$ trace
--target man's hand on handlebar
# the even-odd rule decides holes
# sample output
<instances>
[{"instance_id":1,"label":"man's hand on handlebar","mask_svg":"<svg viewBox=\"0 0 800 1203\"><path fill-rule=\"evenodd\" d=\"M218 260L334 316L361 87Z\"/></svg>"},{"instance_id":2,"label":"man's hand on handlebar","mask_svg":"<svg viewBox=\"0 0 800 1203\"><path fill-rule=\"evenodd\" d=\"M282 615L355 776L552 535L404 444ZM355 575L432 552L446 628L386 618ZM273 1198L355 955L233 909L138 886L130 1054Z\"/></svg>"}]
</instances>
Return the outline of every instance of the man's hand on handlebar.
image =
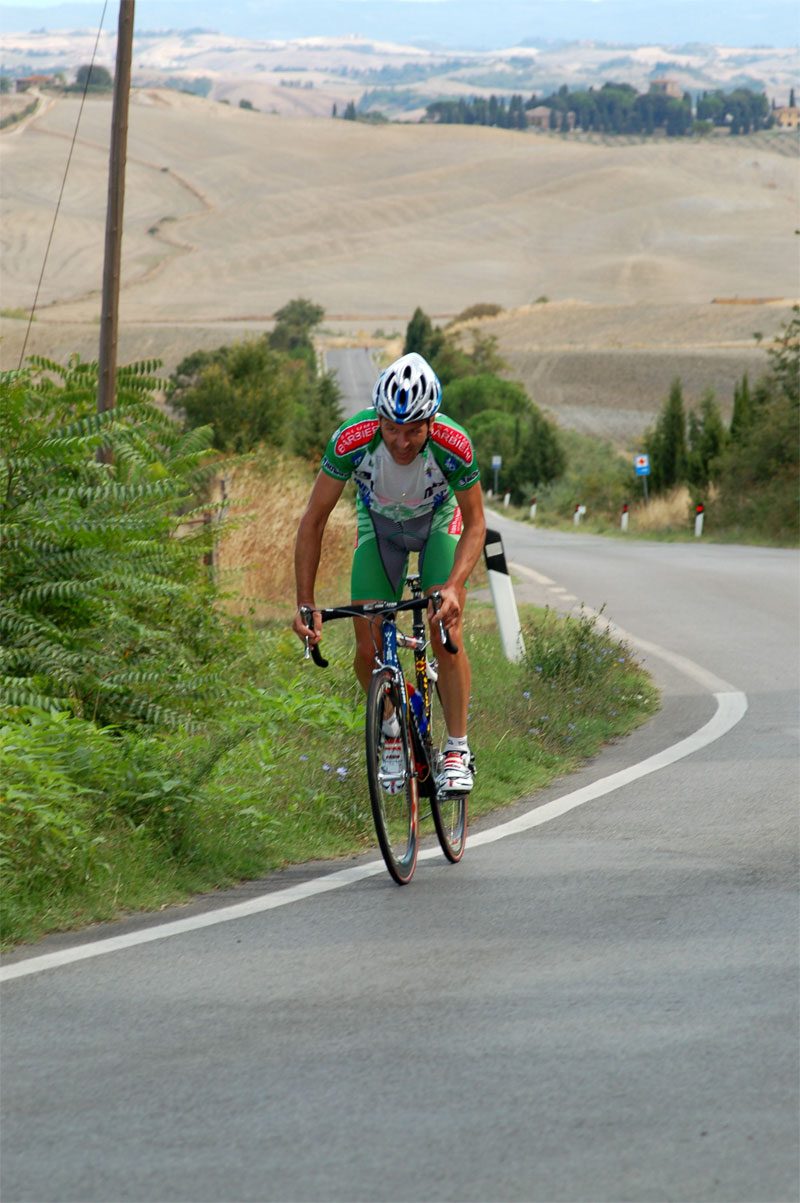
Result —
<instances>
[{"instance_id":1,"label":"man's hand on handlebar","mask_svg":"<svg viewBox=\"0 0 800 1203\"><path fill-rule=\"evenodd\" d=\"M441 622L445 630L457 624L461 617L461 602L458 589L445 585L438 590L441 600L438 609L435 613L436 619ZM434 613L434 607L432 602L429 608L429 614L433 619Z\"/></svg>"},{"instance_id":2,"label":"man's hand on handlebar","mask_svg":"<svg viewBox=\"0 0 800 1203\"><path fill-rule=\"evenodd\" d=\"M309 606L299 606L296 612L291 627L302 641L308 640L309 646L314 646L319 643L321 638L322 622L320 612Z\"/></svg>"}]
</instances>

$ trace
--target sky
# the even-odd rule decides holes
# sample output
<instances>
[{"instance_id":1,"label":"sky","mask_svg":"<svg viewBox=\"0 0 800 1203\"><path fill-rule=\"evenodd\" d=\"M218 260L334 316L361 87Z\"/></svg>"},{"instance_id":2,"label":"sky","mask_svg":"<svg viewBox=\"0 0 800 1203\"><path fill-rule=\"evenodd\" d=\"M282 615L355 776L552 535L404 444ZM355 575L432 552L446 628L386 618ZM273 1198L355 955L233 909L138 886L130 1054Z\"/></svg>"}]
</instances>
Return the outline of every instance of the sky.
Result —
<instances>
[{"instance_id":1,"label":"sky","mask_svg":"<svg viewBox=\"0 0 800 1203\"><path fill-rule=\"evenodd\" d=\"M704 42L733 46L797 46L800 42L800 3L796 0L135 0L137 30L208 28L230 36L271 39L358 34L370 38L460 49L495 49L538 40L590 40L639 44L656 43L671 45ZM0 30L8 33L36 29L97 28L103 9L103 0L69 0L54 4L52 0L0 0ZM109 0L103 28L116 29L118 0Z\"/></svg>"}]
</instances>

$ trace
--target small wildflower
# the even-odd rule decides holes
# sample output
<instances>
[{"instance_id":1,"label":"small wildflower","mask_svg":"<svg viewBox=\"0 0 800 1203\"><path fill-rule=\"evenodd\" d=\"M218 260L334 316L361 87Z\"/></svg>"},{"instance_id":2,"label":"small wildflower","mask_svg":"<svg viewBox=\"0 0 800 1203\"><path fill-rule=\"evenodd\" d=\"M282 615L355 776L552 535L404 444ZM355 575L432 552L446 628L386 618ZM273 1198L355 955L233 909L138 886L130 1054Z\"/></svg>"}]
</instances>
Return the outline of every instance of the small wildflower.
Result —
<instances>
[{"instance_id":1,"label":"small wildflower","mask_svg":"<svg viewBox=\"0 0 800 1203\"><path fill-rule=\"evenodd\" d=\"M531 695L529 691L523 691L523 692L522 696L527 699L529 699Z\"/></svg>"},{"instance_id":2,"label":"small wildflower","mask_svg":"<svg viewBox=\"0 0 800 1203\"><path fill-rule=\"evenodd\" d=\"M300 761L306 761L308 760L308 756L306 755L301 755L299 758Z\"/></svg>"},{"instance_id":3,"label":"small wildflower","mask_svg":"<svg viewBox=\"0 0 800 1203\"><path fill-rule=\"evenodd\" d=\"M337 775L342 779L346 778L348 774L348 769L344 766L339 766L337 769Z\"/></svg>"},{"instance_id":4,"label":"small wildflower","mask_svg":"<svg viewBox=\"0 0 800 1203\"><path fill-rule=\"evenodd\" d=\"M323 771L328 772L332 771L331 770L331 766L327 763L323 763L322 766Z\"/></svg>"}]
</instances>

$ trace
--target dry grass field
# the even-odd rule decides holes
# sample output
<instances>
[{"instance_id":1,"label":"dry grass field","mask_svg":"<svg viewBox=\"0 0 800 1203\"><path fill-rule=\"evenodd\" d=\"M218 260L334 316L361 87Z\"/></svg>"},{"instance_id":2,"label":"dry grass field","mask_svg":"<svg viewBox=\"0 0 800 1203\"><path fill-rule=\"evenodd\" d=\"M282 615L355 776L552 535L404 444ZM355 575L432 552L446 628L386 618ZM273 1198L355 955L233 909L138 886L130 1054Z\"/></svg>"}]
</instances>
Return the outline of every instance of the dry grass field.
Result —
<instances>
[{"instance_id":1,"label":"dry grass field","mask_svg":"<svg viewBox=\"0 0 800 1203\"><path fill-rule=\"evenodd\" d=\"M243 616L250 614L258 621L291 617L295 609L294 544L299 516L305 507L313 480L311 468L304 472L301 465L264 453L259 460L229 473L225 479L225 495L232 504L228 510L229 528L219 544L215 559L222 587L231 594L227 606L231 613ZM355 512L352 506L339 505L333 512L326 529L320 563L317 604L334 605L347 598L349 587L349 553L355 541ZM215 500L222 500L219 480L215 492ZM342 565L347 566L346 576L342 576Z\"/></svg>"},{"instance_id":2,"label":"dry grass field","mask_svg":"<svg viewBox=\"0 0 800 1203\"><path fill-rule=\"evenodd\" d=\"M474 127L387 125L270 116L166 90L146 89L133 92L130 119L119 360L158 357L169 372L186 354L268 328L271 314L293 296L307 296L326 307L328 328L356 335L401 329L418 304L442 323L476 301L495 301L509 311L489 323L512 369L537 401L566 424L626 441L652 419L676 374L682 377L691 404L712 384L724 407L742 370L757 374L765 359L751 335L774 336L799 293L797 246L798 169L793 135L742 139L593 143ZM26 353L96 357L102 276L110 101L93 98L84 109ZM63 98L0 137L0 213L3 267L0 307L6 315L28 310L35 294L78 112L78 100ZM17 366L27 325L19 316L1 318L0 365Z\"/></svg>"}]
</instances>

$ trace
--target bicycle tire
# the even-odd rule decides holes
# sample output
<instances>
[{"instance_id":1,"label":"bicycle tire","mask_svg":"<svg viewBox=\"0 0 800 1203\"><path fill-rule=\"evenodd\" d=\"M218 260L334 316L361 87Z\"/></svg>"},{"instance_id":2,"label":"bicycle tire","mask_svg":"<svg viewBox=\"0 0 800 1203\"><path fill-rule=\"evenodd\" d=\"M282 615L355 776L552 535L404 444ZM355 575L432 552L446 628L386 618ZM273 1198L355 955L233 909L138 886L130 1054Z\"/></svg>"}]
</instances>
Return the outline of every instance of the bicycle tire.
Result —
<instances>
[{"instance_id":1,"label":"bicycle tire","mask_svg":"<svg viewBox=\"0 0 800 1203\"><path fill-rule=\"evenodd\" d=\"M468 794L440 796L434 783L443 762L447 733L438 685L431 686L431 711L429 723L431 778L430 805L436 833L441 848L446 858L452 863L457 863L462 859L465 849L467 829Z\"/></svg>"},{"instance_id":2,"label":"bicycle tire","mask_svg":"<svg viewBox=\"0 0 800 1203\"><path fill-rule=\"evenodd\" d=\"M410 759L410 743L407 728L403 735L404 779L398 786L388 787L380 772L383 743L384 698L389 701L403 723L399 692L393 673L388 669L382 669L373 676L367 698L366 739L367 772L371 804L378 842L389 873L398 884L404 885L413 877L418 853L419 819L418 783Z\"/></svg>"}]
</instances>

